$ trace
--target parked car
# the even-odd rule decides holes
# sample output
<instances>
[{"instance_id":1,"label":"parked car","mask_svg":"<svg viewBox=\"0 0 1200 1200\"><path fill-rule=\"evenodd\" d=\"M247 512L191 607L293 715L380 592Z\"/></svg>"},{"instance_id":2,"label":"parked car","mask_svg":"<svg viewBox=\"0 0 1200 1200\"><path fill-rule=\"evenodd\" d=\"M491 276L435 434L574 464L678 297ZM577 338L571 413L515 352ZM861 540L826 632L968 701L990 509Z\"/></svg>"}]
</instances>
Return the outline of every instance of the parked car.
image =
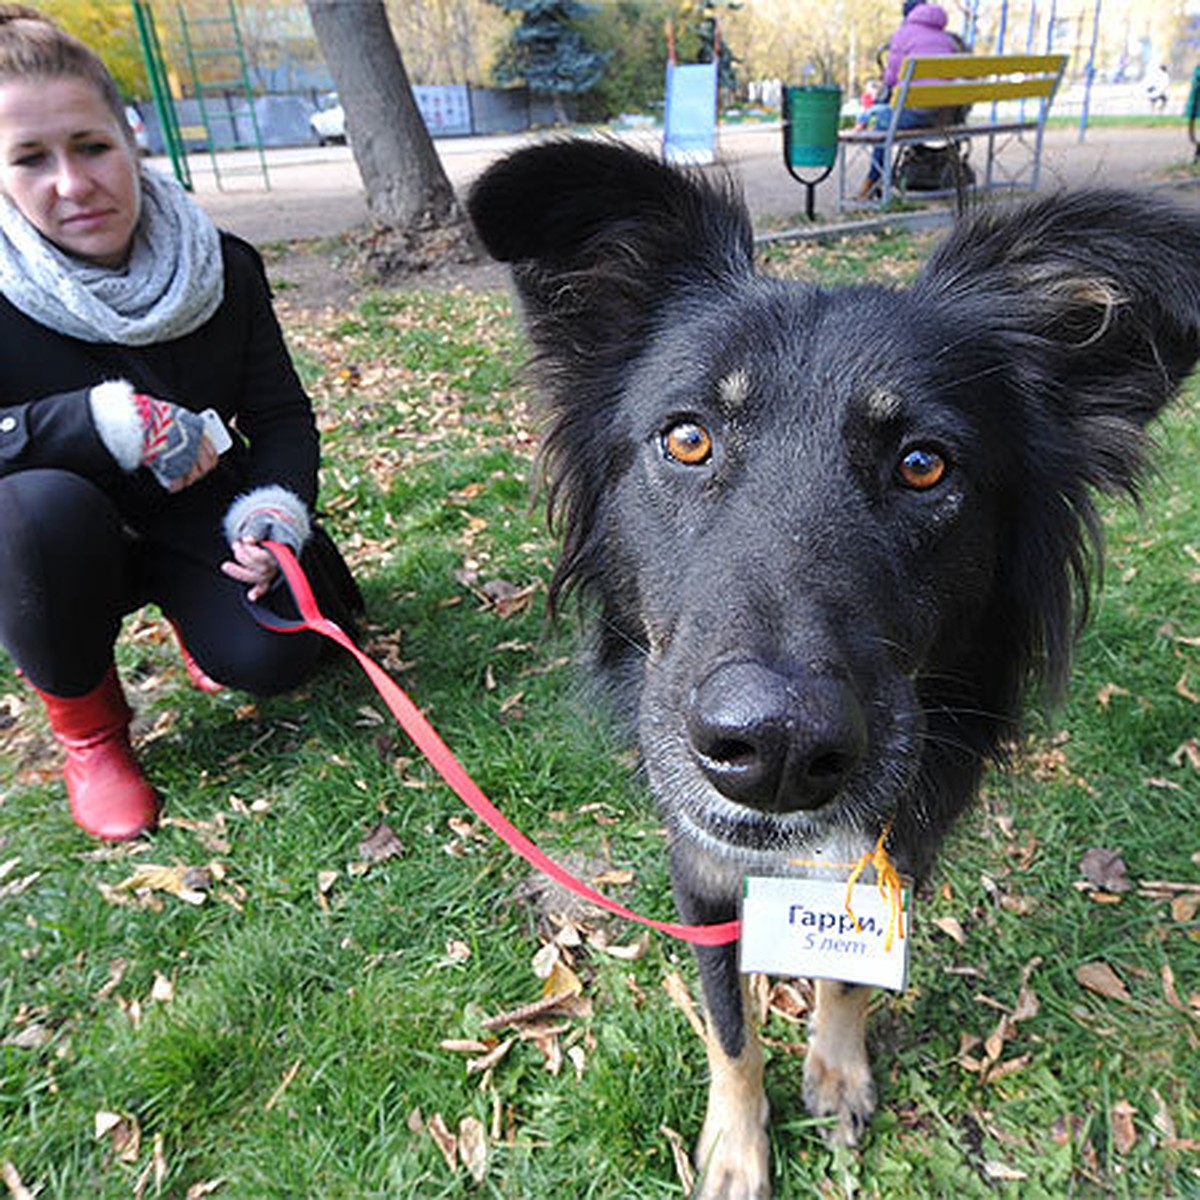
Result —
<instances>
[{"instance_id":1,"label":"parked car","mask_svg":"<svg viewBox=\"0 0 1200 1200\"><path fill-rule=\"evenodd\" d=\"M319 107L309 118L310 127L320 146L346 142L345 114L336 93L328 93L318 101Z\"/></svg>"},{"instance_id":2,"label":"parked car","mask_svg":"<svg viewBox=\"0 0 1200 1200\"><path fill-rule=\"evenodd\" d=\"M150 149L148 136L145 124L138 110L132 105L126 105L124 109L125 116L134 137L136 147L141 155L150 155Z\"/></svg>"}]
</instances>

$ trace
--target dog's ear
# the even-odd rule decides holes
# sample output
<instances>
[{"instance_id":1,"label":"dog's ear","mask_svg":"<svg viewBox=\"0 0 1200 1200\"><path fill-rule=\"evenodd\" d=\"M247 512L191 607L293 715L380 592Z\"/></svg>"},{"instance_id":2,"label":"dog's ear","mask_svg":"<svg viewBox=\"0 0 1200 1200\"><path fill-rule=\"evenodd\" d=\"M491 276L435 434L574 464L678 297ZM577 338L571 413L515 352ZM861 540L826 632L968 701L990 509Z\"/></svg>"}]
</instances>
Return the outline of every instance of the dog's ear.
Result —
<instances>
[{"instance_id":1,"label":"dog's ear","mask_svg":"<svg viewBox=\"0 0 1200 1200\"><path fill-rule=\"evenodd\" d=\"M466 206L481 238L492 257L511 264L531 337L540 356L559 368L577 366L588 371L628 359L653 331L659 310L683 288L702 280L712 283L731 274L746 275L752 270L753 238L747 213L728 182L710 181L668 167L648 155L612 143L577 140L545 144L520 151L489 168L471 189Z\"/></svg>"},{"instance_id":2,"label":"dog's ear","mask_svg":"<svg viewBox=\"0 0 1200 1200\"><path fill-rule=\"evenodd\" d=\"M1019 393L1067 423L1089 483L1105 490L1128 489L1135 484L1143 442L1141 432L1181 384L1200 356L1200 215L1142 195L1108 190L1089 190L1048 196L1022 206L980 213L957 228L931 257L915 288L916 297L958 317L985 338L998 338Z\"/></svg>"},{"instance_id":3,"label":"dog's ear","mask_svg":"<svg viewBox=\"0 0 1200 1200\"><path fill-rule=\"evenodd\" d=\"M1200 216L1143 196L1102 189L1048 196L1023 205L980 213L954 231L932 256L912 292L920 311L938 325L948 359L957 357L962 378L983 403L1012 403L1026 450L1018 485L1009 489L1005 514L1008 530L990 623L998 630L994 660L1012 667L1008 680L988 703L996 711L1015 711L1015 696L1036 678L1055 696L1065 689L1074 635L1087 614L1092 569L1102 560L1101 523L1090 491L1135 491L1148 443L1143 429L1177 390L1200 356Z\"/></svg>"},{"instance_id":4,"label":"dog's ear","mask_svg":"<svg viewBox=\"0 0 1200 1200\"><path fill-rule=\"evenodd\" d=\"M706 286L719 292L753 273L753 238L748 214L725 176L712 180L670 168L642 153L612 143L576 140L551 143L520 151L489 168L471 189L466 206L482 240L493 257L509 263L522 302L524 322L535 351L533 363L548 424L542 441L540 464L546 483L551 526L562 535L562 548L550 589L551 605L571 587L596 588L602 593L609 631L622 627L620 600L604 593L605 515L612 491L603 484L622 470L621 452L613 446L613 411L634 361L671 318L667 310L693 289Z\"/></svg>"}]
</instances>

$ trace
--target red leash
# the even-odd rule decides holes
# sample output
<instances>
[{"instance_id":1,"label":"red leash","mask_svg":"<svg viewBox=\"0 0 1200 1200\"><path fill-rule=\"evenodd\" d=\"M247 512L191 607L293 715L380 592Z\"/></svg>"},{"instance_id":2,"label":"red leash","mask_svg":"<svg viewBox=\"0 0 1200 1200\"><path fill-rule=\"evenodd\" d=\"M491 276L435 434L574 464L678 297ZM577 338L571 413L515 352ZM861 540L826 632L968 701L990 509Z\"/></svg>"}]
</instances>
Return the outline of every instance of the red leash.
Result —
<instances>
[{"instance_id":1,"label":"red leash","mask_svg":"<svg viewBox=\"0 0 1200 1200\"><path fill-rule=\"evenodd\" d=\"M258 623L277 632L298 632L306 630L328 638L354 656L399 724L458 797L505 843L532 866L572 892L604 910L693 944L708 946L726 945L738 939L741 925L737 920L711 925L689 925L666 922L644 917L605 896L551 859L509 821L485 795L402 688L334 622L322 615L304 572L289 548L271 540L260 543L275 556L301 615L301 621L288 621L256 605L250 606Z\"/></svg>"}]
</instances>

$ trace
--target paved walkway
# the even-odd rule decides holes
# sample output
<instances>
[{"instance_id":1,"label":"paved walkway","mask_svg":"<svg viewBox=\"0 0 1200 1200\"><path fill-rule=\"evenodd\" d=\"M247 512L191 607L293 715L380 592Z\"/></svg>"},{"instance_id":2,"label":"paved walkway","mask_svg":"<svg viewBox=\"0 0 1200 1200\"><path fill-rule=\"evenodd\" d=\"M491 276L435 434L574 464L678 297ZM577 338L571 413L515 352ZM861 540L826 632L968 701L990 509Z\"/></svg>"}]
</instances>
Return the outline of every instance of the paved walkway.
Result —
<instances>
[{"instance_id":1,"label":"paved walkway","mask_svg":"<svg viewBox=\"0 0 1200 1200\"><path fill-rule=\"evenodd\" d=\"M342 147L300 147L272 150L267 155L270 189L265 188L257 156L248 152L227 153L220 156L220 187L208 155L193 155L190 159L196 198L220 225L258 244L295 239L339 235L368 217L361 181L349 149ZM1168 168L1191 162L1192 148L1182 127L1091 127L1081 141L1077 126L1049 128L1043 156L1042 187L1097 185L1141 188L1169 186L1164 177ZM756 228L804 223L805 189L788 175L782 163L782 137L778 125L724 127L719 138L720 159L740 178ZM542 135L441 139L436 145L452 184L461 191L495 158ZM837 172L817 187L817 212L827 219L836 217ZM629 134L628 140L658 150L658 133ZM1175 185L1193 202L1200 204L1200 188L1186 183Z\"/></svg>"}]
</instances>

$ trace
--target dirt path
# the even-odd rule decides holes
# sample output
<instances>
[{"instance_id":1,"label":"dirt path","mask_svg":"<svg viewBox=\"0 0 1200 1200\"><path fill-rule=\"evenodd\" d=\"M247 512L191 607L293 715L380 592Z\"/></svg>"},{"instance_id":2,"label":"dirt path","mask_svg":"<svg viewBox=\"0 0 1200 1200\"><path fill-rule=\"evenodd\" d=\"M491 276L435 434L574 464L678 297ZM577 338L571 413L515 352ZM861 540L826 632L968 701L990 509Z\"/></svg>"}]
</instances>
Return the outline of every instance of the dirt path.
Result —
<instances>
[{"instance_id":1,"label":"dirt path","mask_svg":"<svg viewBox=\"0 0 1200 1200\"><path fill-rule=\"evenodd\" d=\"M356 166L347 147L301 147L269 151L267 158L270 188L265 188L257 157L246 152L222 155L219 180L207 156L197 155L190 160L197 199L219 225L243 236L264 250L282 298L295 307L339 306L368 284L347 247L347 235L364 227L369 215ZM1093 185L1141 188L1172 186L1172 172L1186 202L1200 203L1200 179L1179 180L1191 157L1191 147L1181 126L1091 128L1082 141L1074 125L1047 131L1042 170L1041 189ZM788 175L782 163L782 140L778 125L724 127L719 140L719 159L741 183L757 231L804 226L805 189ZM452 183L461 194L488 164L514 148L553 134L441 140L436 144ZM491 263L465 264L446 261L423 277L429 285L504 286L504 272ZM836 221L837 182L833 175L817 187L817 213L823 221ZM653 151L658 149L657 133L632 134L625 139Z\"/></svg>"}]
</instances>

